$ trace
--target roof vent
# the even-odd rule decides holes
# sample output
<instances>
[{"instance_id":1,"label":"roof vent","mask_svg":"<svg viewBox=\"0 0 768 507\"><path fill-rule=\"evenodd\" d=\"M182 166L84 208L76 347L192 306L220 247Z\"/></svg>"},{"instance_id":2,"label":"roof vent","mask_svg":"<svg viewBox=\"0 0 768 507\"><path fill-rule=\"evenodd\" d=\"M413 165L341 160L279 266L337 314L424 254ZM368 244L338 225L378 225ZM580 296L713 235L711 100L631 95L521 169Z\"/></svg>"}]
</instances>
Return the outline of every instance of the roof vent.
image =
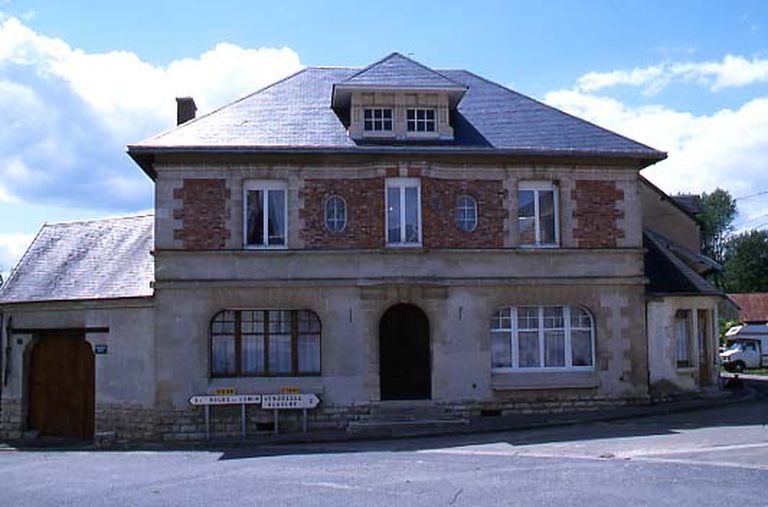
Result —
<instances>
[{"instance_id":1,"label":"roof vent","mask_svg":"<svg viewBox=\"0 0 768 507\"><path fill-rule=\"evenodd\" d=\"M197 108L193 98L191 97L176 97L177 107L177 126L195 118Z\"/></svg>"}]
</instances>

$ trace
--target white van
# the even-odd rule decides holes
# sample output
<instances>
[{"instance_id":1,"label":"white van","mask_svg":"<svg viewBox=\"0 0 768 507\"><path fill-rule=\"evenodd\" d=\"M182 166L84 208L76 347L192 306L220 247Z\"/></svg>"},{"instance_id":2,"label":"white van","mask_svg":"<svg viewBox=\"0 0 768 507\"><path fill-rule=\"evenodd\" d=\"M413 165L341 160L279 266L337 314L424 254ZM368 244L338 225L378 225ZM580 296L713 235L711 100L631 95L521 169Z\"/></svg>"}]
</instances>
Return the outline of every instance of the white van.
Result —
<instances>
[{"instance_id":1,"label":"white van","mask_svg":"<svg viewBox=\"0 0 768 507\"><path fill-rule=\"evenodd\" d=\"M720 353L721 364L728 371L740 372L747 368L768 368L768 324L745 324L730 328L726 333L726 349Z\"/></svg>"}]
</instances>

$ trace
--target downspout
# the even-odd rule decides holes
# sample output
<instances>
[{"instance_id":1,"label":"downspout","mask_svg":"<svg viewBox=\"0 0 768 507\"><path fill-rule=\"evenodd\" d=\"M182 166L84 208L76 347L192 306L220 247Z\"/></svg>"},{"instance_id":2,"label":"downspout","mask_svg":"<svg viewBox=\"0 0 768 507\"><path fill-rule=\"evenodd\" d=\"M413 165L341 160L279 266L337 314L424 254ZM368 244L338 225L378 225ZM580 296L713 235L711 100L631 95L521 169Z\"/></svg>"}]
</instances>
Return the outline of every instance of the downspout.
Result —
<instances>
[{"instance_id":1,"label":"downspout","mask_svg":"<svg viewBox=\"0 0 768 507\"><path fill-rule=\"evenodd\" d=\"M646 352L646 377L648 398L650 404L653 404L653 399L651 391L651 364L650 360L651 338L649 330L649 302L646 294L645 299L645 326Z\"/></svg>"},{"instance_id":2,"label":"downspout","mask_svg":"<svg viewBox=\"0 0 768 507\"><path fill-rule=\"evenodd\" d=\"M5 346L2 364L3 368L3 380L2 385L7 387L10 370L11 347L12 345L11 341L12 331L12 316L9 316L7 323L4 329L5 333ZM0 329L0 334L3 332Z\"/></svg>"}]
</instances>

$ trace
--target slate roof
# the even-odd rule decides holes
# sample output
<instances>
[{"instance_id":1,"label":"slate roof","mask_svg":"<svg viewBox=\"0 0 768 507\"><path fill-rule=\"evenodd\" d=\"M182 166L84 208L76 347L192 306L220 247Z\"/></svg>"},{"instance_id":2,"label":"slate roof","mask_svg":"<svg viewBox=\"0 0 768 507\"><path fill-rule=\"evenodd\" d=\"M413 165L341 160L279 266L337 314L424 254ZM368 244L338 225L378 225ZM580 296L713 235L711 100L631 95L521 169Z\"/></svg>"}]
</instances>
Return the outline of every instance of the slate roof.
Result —
<instances>
[{"instance_id":1,"label":"slate roof","mask_svg":"<svg viewBox=\"0 0 768 507\"><path fill-rule=\"evenodd\" d=\"M413 64L406 76L399 73L401 59L390 56L391 65L378 64L366 69L309 67L224 107L128 147L130 155L151 175L151 155L160 152L243 152L252 153L297 152L348 153L383 152L496 153L529 155L550 155L617 157L637 159L645 166L665 158L666 154L568 114L464 70L413 71ZM336 111L330 106L334 84L356 82L373 82L373 77L384 82L404 82L414 80L425 82L457 83L468 88L452 117L455 140L413 143L406 142L378 144L352 139L347 136L344 111Z\"/></svg>"},{"instance_id":2,"label":"slate roof","mask_svg":"<svg viewBox=\"0 0 768 507\"><path fill-rule=\"evenodd\" d=\"M645 230L643 243L645 248L644 263L644 272L649 281L645 291L650 294L675 295L723 295L723 293L694 270L680 257L675 253L680 246L662 235L649 230Z\"/></svg>"},{"instance_id":3,"label":"slate roof","mask_svg":"<svg viewBox=\"0 0 768 507\"><path fill-rule=\"evenodd\" d=\"M398 53L393 53L355 73L337 84L342 85L388 87L421 88L437 89L442 88L462 88L466 86L449 78L442 74Z\"/></svg>"},{"instance_id":4,"label":"slate roof","mask_svg":"<svg viewBox=\"0 0 768 507\"><path fill-rule=\"evenodd\" d=\"M6 282L0 289L0 304L9 303L72 300L103 299L152 296L150 284L154 277L153 257L149 254L154 244L154 215L135 216L86 221L47 224L43 226Z\"/></svg>"},{"instance_id":5,"label":"slate roof","mask_svg":"<svg viewBox=\"0 0 768 507\"><path fill-rule=\"evenodd\" d=\"M768 293L746 293L742 294L728 294L728 296L739 308L739 319L744 322L768 322Z\"/></svg>"}]
</instances>

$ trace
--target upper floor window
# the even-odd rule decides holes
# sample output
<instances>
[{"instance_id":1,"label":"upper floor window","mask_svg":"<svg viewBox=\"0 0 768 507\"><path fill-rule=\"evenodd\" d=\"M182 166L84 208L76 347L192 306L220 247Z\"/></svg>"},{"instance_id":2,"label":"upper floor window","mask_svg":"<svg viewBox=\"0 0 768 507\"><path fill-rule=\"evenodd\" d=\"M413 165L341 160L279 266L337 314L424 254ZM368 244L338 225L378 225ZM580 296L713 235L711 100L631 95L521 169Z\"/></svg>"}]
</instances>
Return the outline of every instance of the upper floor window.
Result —
<instances>
[{"instance_id":1,"label":"upper floor window","mask_svg":"<svg viewBox=\"0 0 768 507\"><path fill-rule=\"evenodd\" d=\"M435 109L414 108L414 109L407 109L407 132L434 132L436 129Z\"/></svg>"},{"instance_id":2,"label":"upper floor window","mask_svg":"<svg viewBox=\"0 0 768 507\"><path fill-rule=\"evenodd\" d=\"M346 226L347 218L346 202L341 196L335 195L331 195L325 202L325 225L328 231L333 232L342 232Z\"/></svg>"},{"instance_id":3,"label":"upper floor window","mask_svg":"<svg viewBox=\"0 0 768 507\"><path fill-rule=\"evenodd\" d=\"M421 214L420 183L418 178L391 178L386 180L386 216L387 244L398 246L412 246L421 244Z\"/></svg>"},{"instance_id":4,"label":"upper floor window","mask_svg":"<svg viewBox=\"0 0 768 507\"><path fill-rule=\"evenodd\" d=\"M468 232L474 231L477 226L478 219L477 202L472 196L466 195L461 195L457 201L455 213L455 218L457 226L462 230Z\"/></svg>"},{"instance_id":5,"label":"upper floor window","mask_svg":"<svg viewBox=\"0 0 768 507\"><path fill-rule=\"evenodd\" d=\"M246 181L244 185L245 215L245 245L260 248L284 248L287 243L287 194L285 182L269 180L271 181Z\"/></svg>"},{"instance_id":6,"label":"upper floor window","mask_svg":"<svg viewBox=\"0 0 768 507\"><path fill-rule=\"evenodd\" d=\"M500 309L493 317L490 325L491 341L492 369L502 369L594 368L594 329L592 317L588 311L578 306L521 306Z\"/></svg>"},{"instance_id":7,"label":"upper floor window","mask_svg":"<svg viewBox=\"0 0 768 507\"><path fill-rule=\"evenodd\" d=\"M393 113L391 108L364 108L364 131L376 132L377 131L391 131L393 128Z\"/></svg>"},{"instance_id":8,"label":"upper floor window","mask_svg":"<svg viewBox=\"0 0 768 507\"><path fill-rule=\"evenodd\" d=\"M558 196L556 187L551 182L521 182L518 189L518 225L520 244L524 246L555 246L559 244Z\"/></svg>"},{"instance_id":9,"label":"upper floor window","mask_svg":"<svg viewBox=\"0 0 768 507\"><path fill-rule=\"evenodd\" d=\"M299 376L320 374L320 359L321 327L320 320L314 312L307 310L229 310L220 312L212 319L210 329L210 366L211 376Z\"/></svg>"}]
</instances>

